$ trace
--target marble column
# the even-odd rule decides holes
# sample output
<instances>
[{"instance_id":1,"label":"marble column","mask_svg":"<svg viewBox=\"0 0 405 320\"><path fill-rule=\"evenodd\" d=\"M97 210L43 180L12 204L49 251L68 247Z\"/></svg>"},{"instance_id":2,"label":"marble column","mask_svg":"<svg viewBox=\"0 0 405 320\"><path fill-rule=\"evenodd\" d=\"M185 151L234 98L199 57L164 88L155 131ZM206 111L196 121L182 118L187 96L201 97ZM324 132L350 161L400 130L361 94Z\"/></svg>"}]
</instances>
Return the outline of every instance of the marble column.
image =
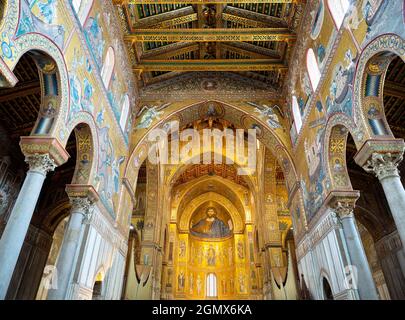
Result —
<instances>
[{"instance_id":1,"label":"marble column","mask_svg":"<svg viewBox=\"0 0 405 320\"><path fill-rule=\"evenodd\" d=\"M331 192L327 199L330 207L336 213L342 224L343 232L349 255L351 266L346 266L346 286L353 285L353 288L346 288L349 289L357 289L360 300L378 300L379 298L372 274L357 226L355 221L354 212L355 203L359 197L360 193L358 191L336 192Z\"/></svg>"},{"instance_id":2,"label":"marble column","mask_svg":"<svg viewBox=\"0 0 405 320\"><path fill-rule=\"evenodd\" d=\"M47 154L36 154L26 156L25 160L29 165L29 170L23 184L13 208L6 226L0 241L0 299L4 299L6 295L20 252L35 208L47 173L54 170L56 166L55 161Z\"/></svg>"},{"instance_id":3,"label":"marble column","mask_svg":"<svg viewBox=\"0 0 405 320\"><path fill-rule=\"evenodd\" d=\"M382 186L395 223L404 248L405 246L405 191L399 174L398 165L403 160L402 153L373 153L370 158L363 167L366 171L374 174L379 180Z\"/></svg>"},{"instance_id":4,"label":"marble column","mask_svg":"<svg viewBox=\"0 0 405 320\"><path fill-rule=\"evenodd\" d=\"M62 300L66 298L67 293L71 276L74 271L74 266L76 253L79 246L80 238L83 226L83 222L90 219L90 215L92 211L93 204L99 198L94 196L95 192L91 186L67 185L67 192L70 196L71 209L70 216L65 233L60 252L57 259L56 270L57 284L56 288L51 288L46 299L53 300ZM86 192L91 191L91 196Z\"/></svg>"}]
</instances>

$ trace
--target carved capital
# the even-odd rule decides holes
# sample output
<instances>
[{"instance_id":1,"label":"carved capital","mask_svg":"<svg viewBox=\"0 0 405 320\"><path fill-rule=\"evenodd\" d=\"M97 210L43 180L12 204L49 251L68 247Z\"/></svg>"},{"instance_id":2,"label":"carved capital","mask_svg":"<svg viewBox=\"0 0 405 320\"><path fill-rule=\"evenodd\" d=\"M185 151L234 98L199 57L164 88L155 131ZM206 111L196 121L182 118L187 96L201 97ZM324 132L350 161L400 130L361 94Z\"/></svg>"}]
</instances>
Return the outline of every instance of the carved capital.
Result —
<instances>
[{"instance_id":1,"label":"carved capital","mask_svg":"<svg viewBox=\"0 0 405 320\"><path fill-rule=\"evenodd\" d=\"M366 166L368 161L371 159L374 153L386 154L390 153L391 154L403 154L405 149L405 144L403 139L376 140L371 139L366 141L359 149L359 150L354 157L355 162L361 167Z\"/></svg>"},{"instance_id":2,"label":"carved capital","mask_svg":"<svg viewBox=\"0 0 405 320\"><path fill-rule=\"evenodd\" d=\"M49 171L53 171L56 167L57 166L55 162L49 155L50 154L34 154L30 155L25 156L25 162L27 162L29 166L29 170L32 171L38 172L44 175L46 175Z\"/></svg>"},{"instance_id":3,"label":"carved capital","mask_svg":"<svg viewBox=\"0 0 405 320\"><path fill-rule=\"evenodd\" d=\"M70 200L71 207L71 211L74 212L82 214L83 218L83 223L87 223L90 221L94 211L94 202L89 199L90 198L75 197L71 197Z\"/></svg>"},{"instance_id":4,"label":"carved capital","mask_svg":"<svg viewBox=\"0 0 405 320\"><path fill-rule=\"evenodd\" d=\"M366 171L372 173L380 180L382 180L388 177L399 177L399 172L398 167L399 163L403 160L403 153L373 153L370 159L366 163L362 168Z\"/></svg>"},{"instance_id":5,"label":"carved capital","mask_svg":"<svg viewBox=\"0 0 405 320\"><path fill-rule=\"evenodd\" d=\"M71 210L73 211L82 213L84 217L84 222L90 221L92 214L94 210L94 205L99 199L98 195L94 188L90 185L71 185L66 185L66 191L70 199L71 206L72 206Z\"/></svg>"},{"instance_id":6,"label":"carved capital","mask_svg":"<svg viewBox=\"0 0 405 320\"><path fill-rule=\"evenodd\" d=\"M349 217L353 215L354 210L356 202L360 195L359 191L332 191L325 200L325 204L335 212L339 218Z\"/></svg>"},{"instance_id":7,"label":"carved capital","mask_svg":"<svg viewBox=\"0 0 405 320\"><path fill-rule=\"evenodd\" d=\"M76 212L80 212L84 214L88 213L93 204L88 198L76 197L72 197L70 198L71 210Z\"/></svg>"},{"instance_id":8,"label":"carved capital","mask_svg":"<svg viewBox=\"0 0 405 320\"><path fill-rule=\"evenodd\" d=\"M342 201L337 201L333 209L334 209L334 212L341 218L345 217L349 217L353 215L355 205L355 201L353 201L346 199L342 199Z\"/></svg>"}]
</instances>

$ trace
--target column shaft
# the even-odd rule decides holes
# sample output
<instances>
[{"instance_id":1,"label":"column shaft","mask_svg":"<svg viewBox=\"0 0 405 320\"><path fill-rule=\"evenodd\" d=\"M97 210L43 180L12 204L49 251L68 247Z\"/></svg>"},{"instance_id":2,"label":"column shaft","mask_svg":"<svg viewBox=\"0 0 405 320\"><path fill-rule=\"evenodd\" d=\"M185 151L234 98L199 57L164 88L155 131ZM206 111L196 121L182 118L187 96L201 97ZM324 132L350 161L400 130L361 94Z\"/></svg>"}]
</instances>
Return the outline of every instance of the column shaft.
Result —
<instances>
[{"instance_id":1,"label":"column shaft","mask_svg":"<svg viewBox=\"0 0 405 320\"><path fill-rule=\"evenodd\" d=\"M390 176L380 180L382 186L393 217L401 240L405 250L405 191L399 176Z\"/></svg>"},{"instance_id":2,"label":"column shaft","mask_svg":"<svg viewBox=\"0 0 405 320\"><path fill-rule=\"evenodd\" d=\"M365 300L377 300L379 299L370 268L367 259L356 224L354 218L352 214L341 217L344 233L350 257L352 263L357 269L356 282L357 280L357 288L359 293L360 299Z\"/></svg>"},{"instance_id":3,"label":"column shaft","mask_svg":"<svg viewBox=\"0 0 405 320\"><path fill-rule=\"evenodd\" d=\"M39 197L46 174L38 171L28 171L28 172L14 206L0 241L0 299L4 299L6 295L8 288L10 282L25 238L32 216Z\"/></svg>"},{"instance_id":4,"label":"column shaft","mask_svg":"<svg viewBox=\"0 0 405 320\"><path fill-rule=\"evenodd\" d=\"M57 273L57 288L49 290L48 297L49 300L61 300L65 299L67 291L69 284L70 277L73 270L74 260L80 237L80 233L82 228L82 222L84 213L78 210L72 210L68 225L65 233L61 249L59 255L57 259L56 269Z\"/></svg>"}]
</instances>

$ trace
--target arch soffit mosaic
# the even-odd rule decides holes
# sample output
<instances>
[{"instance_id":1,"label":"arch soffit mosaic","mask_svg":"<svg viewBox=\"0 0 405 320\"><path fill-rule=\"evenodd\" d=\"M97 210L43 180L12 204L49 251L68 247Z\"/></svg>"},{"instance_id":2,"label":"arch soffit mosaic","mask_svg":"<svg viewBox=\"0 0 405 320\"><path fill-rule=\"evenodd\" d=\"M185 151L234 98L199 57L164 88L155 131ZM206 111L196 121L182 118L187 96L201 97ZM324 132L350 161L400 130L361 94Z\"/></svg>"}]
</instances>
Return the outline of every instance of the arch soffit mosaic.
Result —
<instances>
[{"instance_id":1,"label":"arch soffit mosaic","mask_svg":"<svg viewBox=\"0 0 405 320\"><path fill-rule=\"evenodd\" d=\"M363 50L359 59L355 76L354 85L354 91L353 112L356 125L361 127L362 130L356 130L365 132L363 136L353 135L354 140L357 146L361 143L368 139L376 137L368 120L375 118L368 113L373 106L384 115L381 120L386 124L382 98L385 79L385 75L387 71L390 62L395 55L400 57L405 63L405 40L395 34L383 34L371 41ZM381 75L376 81L371 81L372 85L366 83L368 75ZM388 136L392 137L391 131L387 125L387 132L385 132L385 139ZM388 54L378 64L373 63L384 54Z\"/></svg>"},{"instance_id":2,"label":"arch soffit mosaic","mask_svg":"<svg viewBox=\"0 0 405 320\"><path fill-rule=\"evenodd\" d=\"M337 114L328 119L326 127L324 146L324 152L326 159L325 163L326 165L326 170L330 182L328 191L335 190L352 190L351 184L347 169L346 158L346 154L347 138L349 133L351 134L356 144L357 149L359 149L361 141L354 139L355 131L355 125L352 119L346 115L342 114Z\"/></svg>"},{"instance_id":3,"label":"arch soffit mosaic","mask_svg":"<svg viewBox=\"0 0 405 320\"><path fill-rule=\"evenodd\" d=\"M74 118L70 122L67 128L67 137L69 137L74 131L76 139L76 144L77 160L73 179L72 183L79 184L93 184L97 172L98 154L99 146L97 128L93 118L88 112L83 111L76 114ZM62 145L66 145L68 138L67 138Z\"/></svg>"}]
</instances>

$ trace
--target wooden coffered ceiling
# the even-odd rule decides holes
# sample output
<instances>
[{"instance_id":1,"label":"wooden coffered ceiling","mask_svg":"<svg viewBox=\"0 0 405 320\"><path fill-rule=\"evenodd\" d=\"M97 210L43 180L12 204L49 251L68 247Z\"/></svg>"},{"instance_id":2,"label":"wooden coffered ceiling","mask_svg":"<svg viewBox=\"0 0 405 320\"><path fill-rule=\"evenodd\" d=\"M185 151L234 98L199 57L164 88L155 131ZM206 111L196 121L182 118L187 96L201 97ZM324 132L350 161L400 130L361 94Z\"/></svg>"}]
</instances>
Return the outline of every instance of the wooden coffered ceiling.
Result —
<instances>
[{"instance_id":1,"label":"wooden coffered ceiling","mask_svg":"<svg viewBox=\"0 0 405 320\"><path fill-rule=\"evenodd\" d=\"M197 0L185 1L163 0L113 0L121 19L124 36L132 62L132 66L141 87L190 72L218 72L237 73L241 76L261 81L277 89L282 88L287 72L289 58L296 39L296 31L301 15L297 7L303 5L302 0L261 0L257 3L245 0Z\"/></svg>"}]
</instances>

